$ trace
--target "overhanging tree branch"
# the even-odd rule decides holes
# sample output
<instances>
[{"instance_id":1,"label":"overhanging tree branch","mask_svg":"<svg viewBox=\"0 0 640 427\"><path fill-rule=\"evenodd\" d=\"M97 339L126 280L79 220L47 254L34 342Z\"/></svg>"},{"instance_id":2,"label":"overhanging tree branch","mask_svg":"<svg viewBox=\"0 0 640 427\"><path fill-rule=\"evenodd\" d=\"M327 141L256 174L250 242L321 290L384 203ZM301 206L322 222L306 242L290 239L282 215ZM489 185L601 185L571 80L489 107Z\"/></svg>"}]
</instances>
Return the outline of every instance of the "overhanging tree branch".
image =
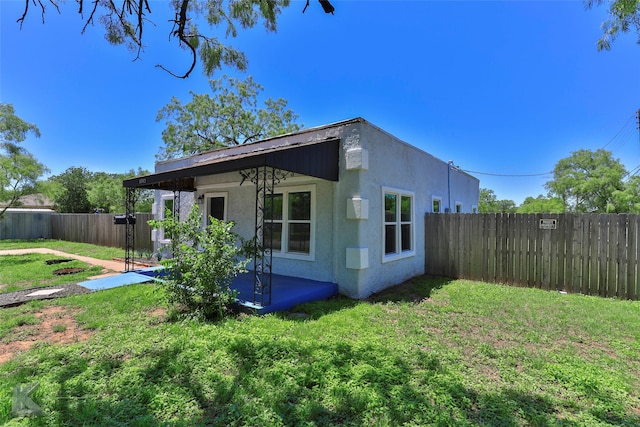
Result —
<instances>
[{"instance_id":1,"label":"overhanging tree branch","mask_svg":"<svg viewBox=\"0 0 640 427\"><path fill-rule=\"evenodd\" d=\"M237 35L237 28L251 28L262 22L268 31L275 31L277 17L281 9L290 5L290 0L168 0L175 12L169 33L169 39L177 38L179 46L188 50L191 56L191 63L186 72L181 74L170 71L165 65L159 63L157 67L178 78L187 78L194 70L199 56L206 75L210 76L225 64L241 70L246 69L247 61L243 53L224 43L214 36L208 36L198 29L198 21L192 21L193 16L204 11L210 27L224 27L226 37ZM136 60L144 50L144 26L152 22L146 17L152 13L149 0L74 0L84 23L81 33L85 32L89 25L94 25L96 16L105 29L105 38L112 44L125 44L131 50L137 50ZM52 6L60 13L60 3L64 0L24 0L24 9L17 21L22 27L33 6L40 9L43 23L47 7ZM321 4L326 13L332 13L335 8L327 1L321 0ZM88 15L84 15L86 9L90 9Z\"/></svg>"}]
</instances>

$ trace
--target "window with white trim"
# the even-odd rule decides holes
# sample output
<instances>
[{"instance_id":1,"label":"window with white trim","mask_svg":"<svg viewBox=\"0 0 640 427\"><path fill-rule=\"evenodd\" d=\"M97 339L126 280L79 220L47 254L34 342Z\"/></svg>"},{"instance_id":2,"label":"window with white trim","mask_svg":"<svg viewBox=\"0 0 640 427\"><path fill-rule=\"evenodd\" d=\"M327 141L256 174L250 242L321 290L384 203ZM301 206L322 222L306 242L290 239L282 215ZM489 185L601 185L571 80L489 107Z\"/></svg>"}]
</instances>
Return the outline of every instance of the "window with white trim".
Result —
<instances>
[{"instance_id":1,"label":"window with white trim","mask_svg":"<svg viewBox=\"0 0 640 427\"><path fill-rule=\"evenodd\" d=\"M310 259L314 256L314 225L315 221L314 214L315 207L313 186L299 186L301 187L279 188L272 196L268 196L265 205L265 226L264 235L265 247L271 247L273 255L293 258Z\"/></svg>"},{"instance_id":2,"label":"window with white trim","mask_svg":"<svg viewBox=\"0 0 640 427\"><path fill-rule=\"evenodd\" d=\"M439 197L434 197L436 196L432 197L432 212L434 213L438 213L442 212L442 199Z\"/></svg>"},{"instance_id":3,"label":"window with white trim","mask_svg":"<svg viewBox=\"0 0 640 427\"><path fill-rule=\"evenodd\" d=\"M384 255L384 259L389 259L399 257L414 255L414 197L413 193L385 188L383 189L384 217L383 243Z\"/></svg>"},{"instance_id":4,"label":"window with white trim","mask_svg":"<svg viewBox=\"0 0 640 427\"><path fill-rule=\"evenodd\" d=\"M159 207L159 216L161 220L165 219L170 218L174 215L174 194L161 195ZM167 243L171 240L164 235L164 229L158 229L159 237L159 241L163 243Z\"/></svg>"},{"instance_id":5,"label":"window with white trim","mask_svg":"<svg viewBox=\"0 0 640 427\"><path fill-rule=\"evenodd\" d=\"M461 202L456 202L455 205L455 212L458 213L462 213L463 209L463 206Z\"/></svg>"},{"instance_id":6,"label":"window with white trim","mask_svg":"<svg viewBox=\"0 0 640 427\"><path fill-rule=\"evenodd\" d=\"M478 209L476 205L473 205L472 208L472 213L478 213Z\"/></svg>"}]
</instances>

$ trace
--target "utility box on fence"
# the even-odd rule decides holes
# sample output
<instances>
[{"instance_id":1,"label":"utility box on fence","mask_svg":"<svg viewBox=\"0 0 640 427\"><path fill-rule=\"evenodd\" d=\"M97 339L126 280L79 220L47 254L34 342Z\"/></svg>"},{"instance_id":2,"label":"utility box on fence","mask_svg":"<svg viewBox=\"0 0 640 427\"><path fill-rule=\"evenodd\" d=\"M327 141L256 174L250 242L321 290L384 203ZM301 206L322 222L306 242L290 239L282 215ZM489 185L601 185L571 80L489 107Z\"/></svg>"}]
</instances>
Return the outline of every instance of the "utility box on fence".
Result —
<instances>
[{"instance_id":1,"label":"utility box on fence","mask_svg":"<svg viewBox=\"0 0 640 427\"><path fill-rule=\"evenodd\" d=\"M114 224L117 225L123 225L128 224L135 225L136 223L136 217L131 215L127 216L128 215L118 215L114 216Z\"/></svg>"}]
</instances>

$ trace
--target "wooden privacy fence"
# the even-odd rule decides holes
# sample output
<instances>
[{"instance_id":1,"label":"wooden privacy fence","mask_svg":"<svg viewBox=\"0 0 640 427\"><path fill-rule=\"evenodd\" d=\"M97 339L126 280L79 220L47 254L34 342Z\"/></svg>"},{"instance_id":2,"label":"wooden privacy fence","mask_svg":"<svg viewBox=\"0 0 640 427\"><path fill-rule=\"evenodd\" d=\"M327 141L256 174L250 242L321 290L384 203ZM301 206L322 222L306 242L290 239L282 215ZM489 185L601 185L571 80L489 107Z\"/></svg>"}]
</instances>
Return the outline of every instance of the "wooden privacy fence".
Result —
<instances>
[{"instance_id":1,"label":"wooden privacy fence","mask_svg":"<svg viewBox=\"0 0 640 427\"><path fill-rule=\"evenodd\" d=\"M77 214L57 213L51 215L52 238L69 241L88 243L104 246L125 248L125 225L113 225L114 214ZM153 243L151 239L151 228L146 221L153 219L153 214L147 213L136 213L135 236L135 251L153 251Z\"/></svg>"},{"instance_id":2,"label":"wooden privacy fence","mask_svg":"<svg viewBox=\"0 0 640 427\"><path fill-rule=\"evenodd\" d=\"M426 214L426 272L430 274L537 288L635 300L640 299L640 275L638 258L640 253L640 215L630 214L462 214Z\"/></svg>"},{"instance_id":3,"label":"wooden privacy fence","mask_svg":"<svg viewBox=\"0 0 640 427\"><path fill-rule=\"evenodd\" d=\"M9 211L5 212L4 217L0 219L0 240L19 239L36 239L43 238L47 239L51 238L51 216L55 213L48 211L40 211L36 210L30 211L24 210L22 211Z\"/></svg>"},{"instance_id":4,"label":"wooden privacy fence","mask_svg":"<svg viewBox=\"0 0 640 427\"><path fill-rule=\"evenodd\" d=\"M13 239L34 239L43 238L88 243L104 246L125 248L125 225L113 225L114 214L81 214L59 213L44 211L24 211L6 212L4 218L0 220L0 240ZM153 219L153 214L147 213L137 213L135 229L135 250L148 251L153 251L153 243L151 239L151 227L147 224L148 220Z\"/></svg>"}]
</instances>

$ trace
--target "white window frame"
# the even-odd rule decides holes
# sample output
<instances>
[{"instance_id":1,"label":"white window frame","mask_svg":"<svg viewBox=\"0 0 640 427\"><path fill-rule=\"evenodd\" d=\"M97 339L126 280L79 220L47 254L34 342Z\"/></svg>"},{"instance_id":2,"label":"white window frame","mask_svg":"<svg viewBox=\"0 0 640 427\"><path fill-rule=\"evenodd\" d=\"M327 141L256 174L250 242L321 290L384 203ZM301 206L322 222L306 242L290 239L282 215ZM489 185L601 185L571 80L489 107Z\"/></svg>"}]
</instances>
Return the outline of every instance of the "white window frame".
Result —
<instances>
[{"instance_id":1,"label":"white window frame","mask_svg":"<svg viewBox=\"0 0 640 427\"><path fill-rule=\"evenodd\" d=\"M432 212L435 213L441 213L443 212L442 197L438 196L432 196L431 209ZM439 205L439 210L437 211L434 210L434 205L435 201L438 201Z\"/></svg>"},{"instance_id":2,"label":"white window frame","mask_svg":"<svg viewBox=\"0 0 640 427\"><path fill-rule=\"evenodd\" d=\"M394 261L415 256L415 247L416 241L415 237L416 229L415 204L415 194L414 192L387 187L382 187L381 196L381 211L382 215L381 240L382 263ZM392 194L397 196L396 211L396 221L393 223L396 224L396 252L391 254L385 254L385 226L392 223L386 221L385 212L385 194ZM403 196L411 198L411 221L401 221L401 200ZM402 238L401 229L403 224L411 224L411 233L410 237L411 243L411 250L402 251Z\"/></svg>"},{"instance_id":3,"label":"white window frame","mask_svg":"<svg viewBox=\"0 0 640 427\"><path fill-rule=\"evenodd\" d=\"M478 209L477 205L472 205L472 213L478 213Z\"/></svg>"},{"instance_id":4,"label":"white window frame","mask_svg":"<svg viewBox=\"0 0 640 427\"><path fill-rule=\"evenodd\" d=\"M215 198L223 198L224 202L223 221L227 222L228 218L227 214L228 210L228 192L210 192L208 193L204 193L203 202L204 206L203 225L207 227L210 214L211 216L210 207L210 199Z\"/></svg>"},{"instance_id":5,"label":"white window frame","mask_svg":"<svg viewBox=\"0 0 640 427\"><path fill-rule=\"evenodd\" d=\"M456 201L454 207L455 210L453 211L456 213L463 213L463 203L458 201ZM459 206L459 211L458 209Z\"/></svg>"},{"instance_id":6,"label":"white window frame","mask_svg":"<svg viewBox=\"0 0 640 427\"><path fill-rule=\"evenodd\" d=\"M315 261L315 238L316 220L315 185L309 185L278 187L274 188L274 194L282 194L283 198L282 217L282 221L278 220L273 223L282 223L281 249L272 251L273 257L308 261ZM310 192L310 232L309 253L307 254L286 251L288 242L289 224L298 222L300 221L290 221L288 218L288 205L289 193Z\"/></svg>"},{"instance_id":7,"label":"white window frame","mask_svg":"<svg viewBox=\"0 0 640 427\"><path fill-rule=\"evenodd\" d=\"M174 194L164 194L160 196L160 201L158 211L158 215L160 220L165 220L165 201L171 200L175 204L175 202ZM165 238L164 229L160 228L162 229L158 229L158 243L163 244L169 244L171 241L171 239ZM175 205L174 205L172 212L175 214Z\"/></svg>"}]
</instances>

